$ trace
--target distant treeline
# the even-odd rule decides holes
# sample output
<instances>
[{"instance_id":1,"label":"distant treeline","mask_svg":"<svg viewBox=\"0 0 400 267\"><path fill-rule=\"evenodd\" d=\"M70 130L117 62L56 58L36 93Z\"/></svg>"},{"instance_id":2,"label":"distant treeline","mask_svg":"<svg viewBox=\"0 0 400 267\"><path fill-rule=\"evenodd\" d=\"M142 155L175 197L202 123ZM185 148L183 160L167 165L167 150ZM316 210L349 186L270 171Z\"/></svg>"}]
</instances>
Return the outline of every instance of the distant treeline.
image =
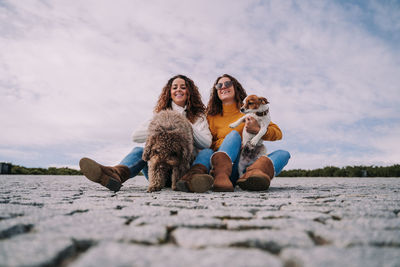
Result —
<instances>
[{"instance_id":1,"label":"distant treeline","mask_svg":"<svg viewBox=\"0 0 400 267\"><path fill-rule=\"evenodd\" d=\"M80 171L66 167L58 168L54 167L50 167L46 169L44 168L29 168L21 166L15 165L11 165L11 174L28 175L83 175Z\"/></svg>"},{"instance_id":2,"label":"distant treeline","mask_svg":"<svg viewBox=\"0 0 400 267\"><path fill-rule=\"evenodd\" d=\"M332 166L311 170L296 169L290 170L283 170L279 175L279 177L400 177L400 165L394 165L385 167L373 166L348 166L340 168ZM45 168L29 168L21 166L15 165L11 165L11 174L28 175L83 175L79 170L71 169L66 167L60 168L53 167Z\"/></svg>"},{"instance_id":3,"label":"distant treeline","mask_svg":"<svg viewBox=\"0 0 400 267\"><path fill-rule=\"evenodd\" d=\"M279 177L400 177L400 165L394 165L385 167L371 166L348 166L340 168L332 166L311 170L294 169L292 170L283 170L279 175Z\"/></svg>"}]
</instances>

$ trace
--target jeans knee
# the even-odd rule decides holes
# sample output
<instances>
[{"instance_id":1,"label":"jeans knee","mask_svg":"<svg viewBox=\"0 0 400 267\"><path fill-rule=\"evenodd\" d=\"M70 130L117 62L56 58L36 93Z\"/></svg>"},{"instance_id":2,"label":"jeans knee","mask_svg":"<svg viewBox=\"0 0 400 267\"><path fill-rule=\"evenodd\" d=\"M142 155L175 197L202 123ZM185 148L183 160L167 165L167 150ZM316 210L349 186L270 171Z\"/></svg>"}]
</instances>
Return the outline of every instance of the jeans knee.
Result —
<instances>
[{"instance_id":1,"label":"jeans knee","mask_svg":"<svg viewBox=\"0 0 400 267\"><path fill-rule=\"evenodd\" d=\"M232 130L225 138L225 139L229 137L230 138L236 139L240 139L241 141L241 137L238 131L234 130Z\"/></svg>"},{"instance_id":2,"label":"jeans knee","mask_svg":"<svg viewBox=\"0 0 400 267\"><path fill-rule=\"evenodd\" d=\"M141 159L142 157L144 148L142 147L136 147L132 149L131 153L128 154L130 154L134 157L140 158Z\"/></svg>"},{"instance_id":3,"label":"jeans knee","mask_svg":"<svg viewBox=\"0 0 400 267\"><path fill-rule=\"evenodd\" d=\"M221 150L222 147L224 147L224 149L227 149L227 147L239 147L240 150L241 144L241 137L239 133L235 130L232 130L224 139L224 140L219 150Z\"/></svg>"},{"instance_id":4,"label":"jeans knee","mask_svg":"<svg viewBox=\"0 0 400 267\"><path fill-rule=\"evenodd\" d=\"M131 152L131 153L138 154L142 155L144 150L144 148L142 147L135 147Z\"/></svg>"},{"instance_id":5,"label":"jeans knee","mask_svg":"<svg viewBox=\"0 0 400 267\"><path fill-rule=\"evenodd\" d=\"M241 137L239 133L235 130L232 130L224 139L224 140L218 150L218 151L227 153L229 157L230 157L232 161L235 161L240 152L241 144Z\"/></svg>"},{"instance_id":6,"label":"jeans knee","mask_svg":"<svg viewBox=\"0 0 400 267\"><path fill-rule=\"evenodd\" d=\"M285 150L277 150L277 151L281 156L282 157L287 159L288 160L289 160L291 156L289 152Z\"/></svg>"},{"instance_id":7,"label":"jeans knee","mask_svg":"<svg viewBox=\"0 0 400 267\"><path fill-rule=\"evenodd\" d=\"M201 156L205 156L209 155L210 158L211 156L214 152L212 149L208 148L204 149L203 149L199 151L198 156L198 157Z\"/></svg>"},{"instance_id":8,"label":"jeans knee","mask_svg":"<svg viewBox=\"0 0 400 267\"><path fill-rule=\"evenodd\" d=\"M209 149L204 149L199 152L195 159L193 163L193 165L200 164L204 165L208 170L210 167L210 159L214 151L213 150L208 148Z\"/></svg>"},{"instance_id":9,"label":"jeans knee","mask_svg":"<svg viewBox=\"0 0 400 267\"><path fill-rule=\"evenodd\" d=\"M291 156L289 152L284 150L277 150L268 155L268 157L273 161L274 165L276 164L281 165L283 162L285 166L288 162Z\"/></svg>"}]
</instances>

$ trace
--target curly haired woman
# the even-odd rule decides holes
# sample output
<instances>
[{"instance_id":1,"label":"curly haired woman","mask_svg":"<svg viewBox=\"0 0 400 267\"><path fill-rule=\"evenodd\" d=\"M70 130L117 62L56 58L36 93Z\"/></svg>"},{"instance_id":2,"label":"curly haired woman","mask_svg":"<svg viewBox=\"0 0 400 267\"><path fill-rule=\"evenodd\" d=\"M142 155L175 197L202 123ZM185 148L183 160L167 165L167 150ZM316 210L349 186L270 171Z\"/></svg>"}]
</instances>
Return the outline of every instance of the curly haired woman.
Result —
<instances>
[{"instance_id":1,"label":"curly haired woman","mask_svg":"<svg viewBox=\"0 0 400 267\"><path fill-rule=\"evenodd\" d=\"M260 127L258 123L254 118L248 118L245 124L240 125L233 130L228 125L244 116L239 110L245 97L247 96L246 92L240 83L233 77L227 74L225 74L217 78L211 90L210 98L207 109L207 118L212 135L212 144L211 149L204 149L197 157L192 167L179 183L179 187L182 191L201 192L205 192L212 187L214 191L233 191L236 184L245 190L259 191L268 189L272 178L280 173L283 168L288 162L290 155L287 151L279 150L273 152L267 156L262 156L246 169L246 171L239 180L238 165L241 143L241 136L243 130L253 134L259 133ZM282 133L278 126L271 122L268 127L267 133L261 138L264 140L273 141L282 139ZM207 174L211 167L211 175Z\"/></svg>"},{"instance_id":2,"label":"curly haired woman","mask_svg":"<svg viewBox=\"0 0 400 267\"><path fill-rule=\"evenodd\" d=\"M168 80L167 84L163 88L156 105L154 109L155 113L168 109L174 110L184 115L192 123L195 150L196 152L202 149L210 147L212 138L205 115L205 107L202 101L197 87L191 79L183 75L176 75ZM82 173L90 180L100 184L115 192L119 190L123 183L129 179L135 176L142 170L147 179L148 175L147 163L142 160L143 147L135 147L117 166L104 166L89 158L82 158L79 163ZM145 143L147 136L147 130L150 119L133 133L133 141L139 143Z\"/></svg>"}]
</instances>

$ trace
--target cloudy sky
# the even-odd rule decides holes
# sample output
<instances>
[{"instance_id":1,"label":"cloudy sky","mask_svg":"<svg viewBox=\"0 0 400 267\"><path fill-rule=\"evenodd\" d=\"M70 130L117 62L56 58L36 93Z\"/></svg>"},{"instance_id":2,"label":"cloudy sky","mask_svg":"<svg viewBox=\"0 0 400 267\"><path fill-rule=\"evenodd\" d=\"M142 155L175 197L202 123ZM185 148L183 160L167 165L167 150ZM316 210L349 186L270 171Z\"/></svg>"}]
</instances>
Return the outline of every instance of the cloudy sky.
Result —
<instances>
[{"instance_id":1,"label":"cloudy sky","mask_svg":"<svg viewBox=\"0 0 400 267\"><path fill-rule=\"evenodd\" d=\"M258 94L269 98L272 119L283 130L283 140L265 143L270 151L284 149L290 151L292 158L286 169L357 165L388 165L400 163L400 1L265 1L237 0L168 1L94 0L72 1L66 0L18 1L0 0L0 160L29 167L67 166L77 168L79 159L85 155L105 164L117 164L136 144L130 140L136 126L150 117L158 96L166 82L173 75L181 73L191 77L199 87L204 103L208 102L210 89L216 77L228 72L240 81L249 94Z\"/></svg>"}]
</instances>

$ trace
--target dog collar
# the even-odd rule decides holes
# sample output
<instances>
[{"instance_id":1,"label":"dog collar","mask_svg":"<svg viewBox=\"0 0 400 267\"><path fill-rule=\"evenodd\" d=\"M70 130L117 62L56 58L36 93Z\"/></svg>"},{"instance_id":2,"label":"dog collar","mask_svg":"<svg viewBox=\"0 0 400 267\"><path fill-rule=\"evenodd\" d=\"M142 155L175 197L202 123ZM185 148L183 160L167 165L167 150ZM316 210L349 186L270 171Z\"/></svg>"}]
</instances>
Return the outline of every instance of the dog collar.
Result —
<instances>
[{"instance_id":1,"label":"dog collar","mask_svg":"<svg viewBox=\"0 0 400 267\"><path fill-rule=\"evenodd\" d=\"M258 116L263 116L267 115L268 111L264 111L262 112L256 112L255 114Z\"/></svg>"}]
</instances>

